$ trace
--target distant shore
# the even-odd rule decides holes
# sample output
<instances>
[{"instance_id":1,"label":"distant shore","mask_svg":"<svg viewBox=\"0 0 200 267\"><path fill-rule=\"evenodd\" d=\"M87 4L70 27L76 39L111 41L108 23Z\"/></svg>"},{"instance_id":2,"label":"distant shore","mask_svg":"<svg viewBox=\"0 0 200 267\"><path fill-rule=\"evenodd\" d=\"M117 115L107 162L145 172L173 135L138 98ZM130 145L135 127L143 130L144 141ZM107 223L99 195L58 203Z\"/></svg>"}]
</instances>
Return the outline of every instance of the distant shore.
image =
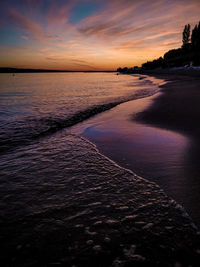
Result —
<instances>
[{"instance_id":1,"label":"distant shore","mask_svg":"<svg viewBox=\"0 0 200 267\"><path fill-rule=\"evenodd\" d=\"M135 73L137 73L151 75L168 75L172 76L177 75L183 76L200 77L200 67L179 67L175 68L167 68L163 69L145 70L140 70Z\"/></svg>"},{"instance_id":2,"label":"distant shore","mask_svg":"<svg viewBox=\"0 0 200 267\"><path fill-rule=\"evenodd\" d=\"M168 74L171 77L178 75L181 76L200 77L200 66L195 66L193 67L182 67L166 68L148 69L139 68L137 69L128 69L124 71L123 68L121 72L118 73L123 74L137 74L146 75L155 76L159 75L159 77L163 74L165 79Z\"/></svg>"}]
</instances>

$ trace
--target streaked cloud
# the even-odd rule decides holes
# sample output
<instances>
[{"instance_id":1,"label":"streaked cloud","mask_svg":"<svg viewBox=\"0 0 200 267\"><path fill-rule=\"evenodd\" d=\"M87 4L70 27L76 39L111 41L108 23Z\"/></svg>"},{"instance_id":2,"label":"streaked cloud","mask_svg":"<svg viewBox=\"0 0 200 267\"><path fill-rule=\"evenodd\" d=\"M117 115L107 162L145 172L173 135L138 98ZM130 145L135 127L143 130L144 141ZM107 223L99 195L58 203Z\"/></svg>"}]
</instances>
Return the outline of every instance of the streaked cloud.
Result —
<instances>
[{"instance_id":1,"label":"streaked cloud","mask_svg":"<svg viewBox=\"0 0 200 267\"><path fill-rule=\"evenodd\" d=\"M161 33L144 37L144 38L133 40L135 41L131 41L123 43L118 47L116 48L119 49L132 49L136 47L141 46L147 42L155 43L155 42L160 40L167 39L167 40L172 39L177 36L178 32L164 32L166 33ZM178 44L176 43L174 42L174 44Z\"/></svg>"},{"instance_id":2,"label":"streaked cloud","mask_svg":"<svg viewBox=\"0 0 200 267\"><path fill-rule=\"evenodd\" d=\"M57 36L46 33L42 26L37 23L34 21L23 15L22 15L15 10L16 9L11 8L9 11L12 19L15 23L16 26L22 30L24 30L34 39L41 41L44 41L55 37Z\"/></svg>"},{"instance_id":3,"label":"streaked cloud","mask_svg":"<svg viewBox=\"0 0 200 267\"><path fill-rule=\"evenodd\" d=\"M70 12L71 10L75 5L77 1L68 1L62 5L58 6L58 5L57 1L53 1L55 2L52 2L48 9L47 15L46 17L49 25L52 26L57 26L62 27L62 26L67 24L70 17Z\"/></svg>"},{"instance_id":4,"label":"streaked cloud","mask_svg":"<svg viewBox=\"0 0 200 267\"><path fill-rule=\"evenodd\" d=\"M54 68L80 69L115 69L119 66L128 66L139 65L145 61L161 56L169 49L180 47L182 38L181 33L185 24L190 23L193 25L200 20L200 0L108 0L56 0L22 0L18 1L14 0L8 0L2 2L2 7L0 11L0 26L3 30L4 36L0 42L4 48L3 65L20 66ZM93 7L89 10L85 7ZM7 49L5 44L6 39Z\"/></svg>"}]
</instances>

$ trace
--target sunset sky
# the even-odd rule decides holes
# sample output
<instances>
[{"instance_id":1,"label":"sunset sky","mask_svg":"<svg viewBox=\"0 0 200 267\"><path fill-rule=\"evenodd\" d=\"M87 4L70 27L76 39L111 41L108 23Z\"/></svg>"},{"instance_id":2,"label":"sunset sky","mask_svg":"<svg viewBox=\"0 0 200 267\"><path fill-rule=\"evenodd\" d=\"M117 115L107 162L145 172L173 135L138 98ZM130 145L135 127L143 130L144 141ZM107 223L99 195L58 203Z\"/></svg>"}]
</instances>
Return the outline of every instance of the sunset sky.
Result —
<instances>
[{"instance_id":1,"label":"sunset sky","mask_svg":"<svg viewBox=\"0 0 200 267\"><path fill-rule=\"evenodd\" d=\"M139 65L144 62L155 58L161 56L170 49L181 47L182 31L185 24L190 23L193 27L200 19L200 0L2 0L0 12L0 67L40 68L51 69L90 70L114 70L118 67Z\"/></svg>"}]
</instances>

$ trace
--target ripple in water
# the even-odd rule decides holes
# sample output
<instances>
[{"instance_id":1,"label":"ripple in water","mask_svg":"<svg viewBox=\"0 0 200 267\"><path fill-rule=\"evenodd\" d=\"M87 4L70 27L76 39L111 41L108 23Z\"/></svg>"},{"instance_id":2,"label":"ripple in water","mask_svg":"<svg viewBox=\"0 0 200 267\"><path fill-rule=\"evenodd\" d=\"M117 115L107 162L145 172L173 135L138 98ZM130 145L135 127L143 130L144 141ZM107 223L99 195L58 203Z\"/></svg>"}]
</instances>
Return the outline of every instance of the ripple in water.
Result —
<instances>
[{"instance_id":1,"label":"ripple in water","mask_svg":"<svg viewBox=\"0 0 200 267\"><path fill-rule=\"evenodd\" d=\"M176 202L168 198L158 186L138 177L129 171L120 167L99 153L95 146L79 136L56 134L58 135L41 140L39 144L30 145L23 149L17 148L15 154L7 154L2 157L0 194L2 199L0 205L1 229L1 260L8 263L8 266L41 266L44 262L46 267L56 264L63 266L106 266L118 266L116 262L126 264L140 264L140 266L148 266L152 263L158 262L159 264L169 262L169 266L177 260L181 262L190 259L191 265L195 260L199 260L197 250L199 243L195 227L186 213Z\"/></svg>"},{"instance_id":2,"label":"ripple in water","mask_svg":"<svg viewBox=\"0 0 200 267\"><path fill-rule=\"evenodd\" d=\"M31 74L26 76L20 75L13 81L9 80L7 76L3 77L3 82L1 88L2 124L1 140L7 137L7 146L1 156L0 169L0 193L1 197L0 208L0 239L1 263L5 266L130 266L150 266L156 263L157 266L172 266L177 263L192 265L199 260L199 240L196 229L182 207L166 196L158 186L135 175L130 171L122 168L98 152L97 148L93 144L77 135L67 134L61 131L26 143L27 135L37 132L42 132L47 128L45 121L48 117L52 121L69 117L94 105L103 105L129 97L138 94L137 81L130 76L120 77L109 74L95 74L92 81L87 77L77 73L72 77L65 74L56 74L56 80L53 74ZM84 79L88 79L89 89L81 91L83 95L78 94L77 91ZM70 90L65 87L76 81L76 87ZM9 140L16 140L20 142L20 146L14 146ZM103 88L97 85L102 79L106 80ZM96 91L92 94L92 89L97 87ZM125 79L127 86L124 90ZM113 93L115 86L118 90Z\"/></svg>"}]
</instances>

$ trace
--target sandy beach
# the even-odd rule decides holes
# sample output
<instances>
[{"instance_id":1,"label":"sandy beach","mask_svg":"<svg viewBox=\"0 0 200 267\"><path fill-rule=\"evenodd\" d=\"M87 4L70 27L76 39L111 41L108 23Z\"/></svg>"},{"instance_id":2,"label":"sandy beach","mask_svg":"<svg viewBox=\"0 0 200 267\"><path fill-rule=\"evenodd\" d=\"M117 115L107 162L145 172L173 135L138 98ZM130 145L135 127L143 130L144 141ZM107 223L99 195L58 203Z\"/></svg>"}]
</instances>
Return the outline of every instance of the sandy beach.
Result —
<instances>
[{"instance_id":1,"label":"sandy beach","mask_svg":"<svg viewBox=\"0 0 200 267\"><path fill-rule=\"evenodd\" d=\"M173 75L155 74L155 77L162 78L168 80L167 84L161 86L161 95L154 100L153 105L142 113L138 115L138 119L146 123L158 126L163 128L170 129L189 135L193 137L199 137L200 127L198 123L200 116L200 77L188 76Z\"/></svg>"},{"instance_id":2,"label":"sandy beach","mask_svg":"<svg viewBox=\"0 0 200 267\"><path fill-rule=\"evenodd\" d=\"M194 220L197 225L200 225L199 202L199 196L200 186L198 177L199 175L199 161L198 152L200 148L198 139L199 127L197 123L200 112L199 104L200 93L199 91L200 79L188 76L166 75L153 75L167 82L160 86L160 92L153 96L142 99L131 101L120 105L111 110L98 115L75 128L75 132L81 133L87 138L96 144L101 152L122 166L131 170L141 176L160 185L165 191L170 196L183 205ZM148 79L148 76L143 76L144 79Z\"/></svg>"},{"instance_id":3,"label":"sandy beach","mask_svg":"<svg viewBox=\"0 0 200 267\"><path fill-rule=\"evenodd\" d=\"M199 122L200 116L200 105L199 107L200 99L200 79L195 72L190 75L169 75L157 74L156 77L168 80L166 84L161 86L161 94L153 100L152 104L142 112L137 114L133 119L143 123L164 129L169 129L175 132L178 132L189 138L189 145L184 156L185 160L185 170L184 177L187 172L186 176L192 181L188 184L192 194L188 195L191 201L188 207L192 215L198 224L200 223L199 216L195 216L198 212L197 206L198 206L200 188L198 180L199 180L199 170L200 162L199 158L200 146L199 138L200 130ZM193 202L193 208L190 206Z\"/></svg>"},{"instance_id":4,"label":"sandy beach","mask_svg":"<svg viewBox=\"0 0 200 267\"><path fill-rule=\"evenodd\" d=\"M107 266L170 266L199 266L200 258L199 231L195 224L199 226L199 185L198 181L199 167L194 168L193 151L193 138L188 134L155 126L140 120L143 112L149 110L164 93L163 85L167 86L166 81L144 75L133 76L109 74L102 74L86 76L82 74L70 74L72 86L65 82L66 75L58 74L54 75L40 74L38 78L46 81L57 80L61 89L68 84L70 90L64 90L71 94L71 88L80 88L76 80L89 79L92 86L83 91L88 97L80 97L80 90L77 94L79 106L74 101L70 104L68 95L59 97L54 87L47 86L47 94L44 87L36 96L37 101L31 102L34 111L44 103L38 103L38 98L48 102L52 117L38 120L35 128L35 119L30 130L23 126L16 134L16 140L24 139L20 146L8 147L13 144L8 140L6 153L1 156L0 166L2 177L0 189L2 198L0 211L1 234L1 261L6 266ZM93 93L100 96L99 103L106 94L115 92L118 96L125 94L126 88L128 97L122 98L109 110L107 109L97 115L91 107L80 113L86 120L81 120L72 127L66 127L66 120L71 124L76 116L71 116L68 121L65 115L68 105L68 112L72 112L72 107L77 108L89 101L94 105L94 97L88 98ZM31 128L44 133L44 129L50 129L51 134L30 141L25 146L24 142L32 133ZM20 77L24 80L31 77L35 80L35 75L22 76L14 78L21 88ZM103 76L107 80L99 90L97 77L101 81ZM9 94L12 102L23 94ZM25 126L31 121L23 117ZM57 106L52 105L57 97ZM72 75L78 76L75 80ZM97 88L94 93L95 83ZM101 107L107 107L104 103ZM158 89L161 84L162 90ZM195 168L196 174L192 173Z\"/></svg>"},{"instance_id":5,"label":"sandy beach","mask_svg":"<svg viewBox=\"0 0 200 267\"><path fill-rule=\"evenodd\" d=\"M200 267L200 128L199 124L200 110L200 0L120 0L100 1L62 0L58 1L46 0L35 1L31 0L15 1L15 0L2 1L0 21L3 36L0 40L1 52L0 77L0 264L4 267L187 267Z\"/></svg>"}]
</instances>

